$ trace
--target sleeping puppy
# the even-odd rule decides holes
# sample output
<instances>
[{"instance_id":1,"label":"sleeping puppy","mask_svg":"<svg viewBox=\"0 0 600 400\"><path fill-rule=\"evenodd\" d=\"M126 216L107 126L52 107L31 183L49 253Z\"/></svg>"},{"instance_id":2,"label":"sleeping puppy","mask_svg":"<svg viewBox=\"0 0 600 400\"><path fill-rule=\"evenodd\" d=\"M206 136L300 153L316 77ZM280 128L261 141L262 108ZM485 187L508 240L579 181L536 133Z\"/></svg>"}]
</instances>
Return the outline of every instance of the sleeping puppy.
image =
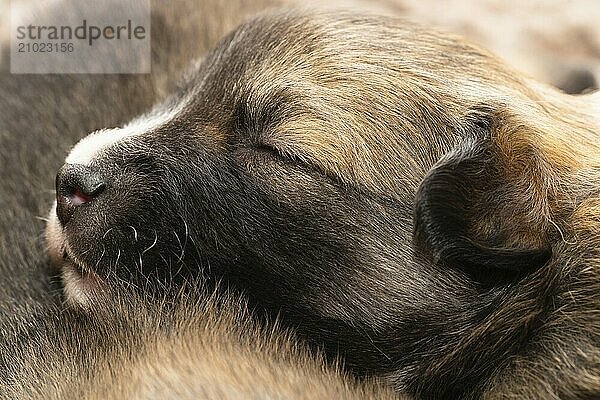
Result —
<instances>
[{"instance_id":1,"label":"sleeping puppy","mask_svg":"<svg viewBox=\"0 0 600 400\"><path fill-rule=\"evenodd\" d=\"M395 387L425 398L593 398L600 393L600 331L598 278L600 259L600 149L598 142L600 103L597 94L572 98L521 77L482 50L446 35L436 34L395 19L311 13L268 14L240 26L203 59L173 96L124 127L96 131L73 147L56 177L57 199L48 219L47 241L50 254L60 268L67 301L84 307L111 294L111 288L125 284L145 293L164 292L198 276L222 281L245 294L252 306L281 316L282 322L331 356L342 355L347 368L359 376L384 376Z\"/></svg>"},{"instance_id":2,"label":"sleeping puppy","mask_svg":"<svg viewBox=\"0 0 600 400\"><path fill-rule=\"evenodd\" d=\"M334 399L399 398L388 390L372 383L358 383L335 367L324 366L322 357L310 352L282 327L272 323L260 328L238 296L203 290L203 284L196 285L184 295L144 299L114 286L116 293L89 304L94 313L65 308L56 280L51 276L39 237L43 225L35 216L44 215L55 192L47 189L69 146L95 127L121 124L151 106L178 78L181 67L194 57L202 54L249 13L264 5L259 2L209 0L178 2L176 8L169 2L157 0L152 7L153 71L146 75L10 75L7 64L0 60L0 260L0 399L139 399L158 398L181 399L230 399L251 398L288 399ZM5 44L0 39L0 53L5 53ZM48 2L48 7L61 6L60 2ZM73 12L72 8L62 7L62 12Z\"/></svg>"},{"instance_id":3,"label":"sleeping puppy","mask_svg":"<svg viewBox=\"0 0 600 400\"><path fill-rule=\"evenodd\" d=\"M31 325L35 318L46 314L45 307L49 304L60 303L60 296L55 296L55 279L50 278L43 243L41 239L48 207L54 198L54 179L68 149L89 132L105 126L121 125L144 112L175 89L183 71L188 68L190 60L201 56L209 50L226 34L246 19L274 2L269 0L248 2L244 0L180 0L174 8L170 2L154 0L152 4L151 36L152 48L152 74L111 75L59 74L23 75L10 73L9 44L0 38L0 69L0 193L0 331L13 329L20 324ZM68 7L61 1L43 2L48 12L78 15L81 11L74 4L81 4L82 9L89 11L88 2L70 2ZM13 1L9 10L7 3L0 0L0 22L11 15L11 8L19 8L24 15L31 13L30 6L41 2ZM99 13L107 7L97 7Z\"/></svg>"}]
</instances>

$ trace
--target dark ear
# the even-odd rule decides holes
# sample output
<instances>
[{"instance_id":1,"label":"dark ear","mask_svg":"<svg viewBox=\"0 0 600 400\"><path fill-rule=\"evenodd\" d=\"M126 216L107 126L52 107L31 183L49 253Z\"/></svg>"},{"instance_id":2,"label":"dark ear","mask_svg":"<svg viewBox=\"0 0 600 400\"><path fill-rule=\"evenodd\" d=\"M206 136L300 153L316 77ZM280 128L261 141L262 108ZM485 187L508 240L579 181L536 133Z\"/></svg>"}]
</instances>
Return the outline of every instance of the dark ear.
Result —
<instances>
[{"instance_id":1,"label":"dark ear","mask_svg":"<svg viewBox=\"0 0 600 400\"><path fill-rule=\"evenodd\" d=\"M526 273L537 269L545 264L551 256L551 249L545 245L544 233L536 231L543 225L530 220L534 206L531 193L523 192L523 188L518 179L523 180L523 175L517 179L510 176L512 171L499 148L495 147L489 135L465 140L435 165L423 180L417 192L414 214L414 238L417 246L432 258L434 262L469 270L480 276L493 272L509 275Z\"/></svg>"}]
</instances>

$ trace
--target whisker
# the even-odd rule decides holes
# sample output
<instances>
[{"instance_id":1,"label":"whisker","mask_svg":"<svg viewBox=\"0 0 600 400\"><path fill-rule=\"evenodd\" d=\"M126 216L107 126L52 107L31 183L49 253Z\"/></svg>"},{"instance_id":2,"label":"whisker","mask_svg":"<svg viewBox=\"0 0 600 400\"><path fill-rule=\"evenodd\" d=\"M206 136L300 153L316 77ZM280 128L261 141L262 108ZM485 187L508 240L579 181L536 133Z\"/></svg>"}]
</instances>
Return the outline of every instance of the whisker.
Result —
<instances>
[{"instance_id":1,"label":"whisker","mask_svg":"<svg viewBox=\"0 0 600 400\"><path fill-rule=\"evenodd\" d=\"M100 257L96 263L94 268L96 271L100 263L106 252L106 248L103 243L102 245L103 249L102 253Z\"/></svg>"},{"instance_id":2,"label":"whisker","mask_svg":"<svg viewBox=\"0 0 600 400\"><path fill-rule=\"evenodd\" d=\"M174 234L179 244L181 251L181 253L178 259L178 263L179 261L180 263L183 258L185 253L185 249L183 246L181 241L180 240L179 236L178 236L176 231L173 231Z\"/></svg>"},{"instance_id":3,"label":"whisker","mask_svg":"<svg viewBox=\"0 0 600 400\"><path fill-rule=\"evenodd\" d=\"M109 232L110 232L115 228L113 227L112 227L108 229L104 234L102 238L103 239L105 239Z\"/></svg>"},{"instance_id":4,"label":"whisker","mask_svg":"<svg viewBox=\"0 0 600 400\"><path fill-rule=\"evenodd\" d=\"M120 259L121 253L121 249L118 249L118 253L115 263L115 268L119 267L118 266L118 263Z\"/></svg>"},{"instance_id":5,"label":"whisker","mask_svg":"<svg viewBox=\"0 0 600 400\"><path fill-rule=\"evenodd\" d=\"M187 223L185 219L182 218L183 222L184 222L185 230L185 237L184 248L187 248L187 243L189 235L189 228Z\"/></svg>"},{"instance_id":6,"label":"whisker","mask_svg":"<svg viewBox=\"0 0 600 400\"><path fill-rule=\"evenodd\" d=\"M130 225L129 227L134 231L134 239L137 243L138 239L138 233L134 226Z\"/></svg>"},{"instance_id":7,"label":"whisker","mask_svg":"<svg viewBox=\"0 0 600 400\"><path fill-rule=\"evenodd\" d=\"M140 252L138 252L139 256L139 271L140 275L143 275L143 262L142 253Z\"/></svg>"},{"instance_id":8,"label":"whisker","mask_svg":"<svg viewBox=\"0 0 600 400\"><path fill-rule=\"evenodd\" d=\"M155 238L153 243L147 248L143 251L142 250L142 255L143 255L148 251L152 249L157 243L158 237L157 232L158 231L154 230L155 234Z\"/></svg>"}]
</instances>

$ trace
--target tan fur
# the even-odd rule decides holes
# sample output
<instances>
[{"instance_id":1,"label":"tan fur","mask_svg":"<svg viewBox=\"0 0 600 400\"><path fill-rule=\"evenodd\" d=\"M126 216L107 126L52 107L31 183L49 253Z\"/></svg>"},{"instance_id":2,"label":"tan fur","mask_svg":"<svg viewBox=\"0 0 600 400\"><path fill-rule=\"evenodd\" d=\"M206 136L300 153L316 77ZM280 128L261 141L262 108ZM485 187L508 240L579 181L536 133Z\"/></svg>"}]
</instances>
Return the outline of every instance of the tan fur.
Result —
<instances>
[{"instance_id":1,"label":"tan fur","mask_svg":"<svg viewBox=\"0 0 600 400\"><path fill-rule=\"evenodd\" d=\"M566 96L551 88L529 80L506 68L492 55L472 45L448 42L449 34L426 34L413 27L410 33L386 26L385 20L370 32L356 32L322 16L314 20L318 34L327 37L329 30L342 37L371 34L373 41L360 55L333 37L323 43L322 53L335 55L335 65L316 60L303 60L308 67L299 66L290 73L290 67L277 60L258 71L249 72L255 77L251 90L258 99L273 95L271 88L285 87L290 94L303 93L307 100L297 107L302 110L271 132L265 132L266 141L283 152L313 164L344 182L387 194L408 190L414 182L406 172L423 173L422 166L432 165L442 148L435 141L437 125L459 124L471 108L485 104L496 111L493 137L505 155L506 174L529 200L519 223L512 218L513 242L539 244L544 237L531 237L531 231L543 232L555 228L554 213L571 206L572 194L561 191L588 186L597 172L600 160L598 132L597 94L578 97ZM394 110L384 122L373 119L365 110ZM389 47L394 42L410 41L411 47L403 48L401 56ZM417 160L422 163L395 168L396 160ZM414 82L426 81L429 92L413 90ZM433 157L430 161L419 158L422 147L428 147ZM450 67L446 67L446 53L455 55ZM400 66L395 61L399 56L411 62ZM292 53L302 51L287 47L280 51ZM390 127L398 127L398 131L389 131Z\"/></svg>"},{"instance_id":2,"label":"tan fur","mask_svg":"<svg viewBox=\"0 0 600 400\"><path fill-rule=\"evenodd\" d=\"M8 399L138 399L159 398L182 399L229 399L252 398L287 399L396 399L401 397L375 382L360 383L341 373L337 367L325 367L322 359L311 354L291 336L274 323L268 328L259 328L241 302L233 297L202 294L158 301L152 306L146 301L126 293L101 303L90 302L94 315L80 315L66 310L58 317L64 324L57 331L35 337L22 350L23 360L35 359L40 349L44 349L44 362L16 363L12 372L16 380L0 388L0 397Z\"/></svg>"},{"instance_id":3,"label":"tan fur","mask_svg":"<svg viewBox=\"0 0 600 400\"><path fill-rule=\"evenodd\" d=\"M540 81L577 93L593 90L588 80L595 80L596 89L600 81L600 28L597 23L597 16L600 11L600 4L594 0L523 0L443 0L334 0L325 6L347 8L363 12L369 11L392 16L402 16L429 27L439 28L459 34L493 52L515 69Z\"/></svg>"},{"instance_id":4,"label":"tan fur","mask_svg":"<svg viewBox=\"0 0 600 400\"><path fill-rule=\"evenodd\" d=\"M551 311L537 341L507 363L488 384L488 398L558 397L558 393L593 392L600 386L597 369L581 371L566 354L580 353L588 365L598 365L598 279L600 263L598 228L600 163L598 95L572 98L521 77L486 52L474 46L453 41L445 34L427 34L419 28L398 29L399 21L383 19L362 31L353 30L329 14L299 17L302 22L285 33L291 35L316 34L325 37L319 54L336 55L335 64L305 55L300 63L290 66L291 58L281 57L247 72L252 78L246 92L256 103L267 105L276 87L304 94L283 124L264 134L264 140L286 154L312 164L326 174L346 184L393 196L415 192L417 182L407 174L424 175L448 148L448 143L437 142L443 126L459 127L473 109L485 105L492 122L492 139L501 152L505 177L522 194L516 204L519 217L511 220L509 243L540 244L560 234L556 259L531 279L532 292L540 302L549 296L561 304ZM283 398L362 398L392 396L381 388L361 385L325 366L321 359L295 347L293 338L273 327L274 334L259 329L238 303L213 299L180 301L175 311L128 299L122 303L97 304L91 324L79 327L76 313L48 337L42 335L24 348L22 359L36 359L40 348L51 350L39 361L15 366L18 379L6 391L6 397L59 398L156 397L177 395L181 398L238 398L245 395ZM461 345L439 360L439 369L456 361L462 348L517 316L524 324L541 316L536 304L525 303L522 315L501 309L464 338ZM171 72L182 68L184 60L171 64L158 60L158 68L166 74L155 83L158 99L173 87ZM369 47L356 51L338 37L369 35ZM552 285L572 273L588 284L574 293L567 285ZM409 42L413 46L402 49L406 64L397 66L398 53L393 43ZM282 56L303 51L283 41L279 50ZM493 222L483 219L473 228L485 234ZM192 20L186 20L181 34L196 33ZM374 110L390 117L383 123L364 110ZM545 384L549 379L565 384L561 392ZM566 341L565 333L578 337L578 342ZM499 205L501 215L512 211ZM589 335L577 336L584 326ZM406 161L400 169L397 160ZM448 64L449 52L454 63ZM167 21L177 16L168 14Z\"/></svg>"},{"instance_id":5,"label":"tan fur","mask_svg":"<svg viewBox=\"0 0 600 400\"><path fill-rule=\"evenodd\" d=\"M476 345L478 339L511 324L511 318L529 326L542 317L546 321L537 338L489 384L488 397L572 397L584 393L597 394L600 387L598 340L600 329L598 286L600 274L599 242L594 230L597 226L597 201L600 178L600 131L597 94L572 97L520 76L483 50L412 26L405 30L406 23L382 19L359 30L331 15L321 14L302 17L285 32L292 37L300 37L307 32L320 38L319 49L304 56L301 63L293 63L291 54L303 54L302 41L285 42L273 52L280 55L247 72L248 92L254 104L262 104L282 93L296 100L282 124L261 133L263 140L283 153L313 165L326 174L348 185L391 196L415 190L413 175L423 175L448 148L448 143L435 141L444 134L443 127L460 127L473 111L482 108L481 116L491 118L491 138L500 153L505 180L517 196L511 202L494 204L488 210L491 220L479 220L474 228L485 235L492 227L507 232L505 246L537 246L558 240L551 263L522 283L530 289L529 294L508 302L470 334L431 371L431 375L460 361L461 351ZM358 50L355 42L337 39L369 37ZM578 368L572 354L580 354L584 367ZM570 275L579 289L569 290ZM386 114L385 121L369 117ZM399 50L393 43L405 43Z\"/></svg>"}]
</instances>

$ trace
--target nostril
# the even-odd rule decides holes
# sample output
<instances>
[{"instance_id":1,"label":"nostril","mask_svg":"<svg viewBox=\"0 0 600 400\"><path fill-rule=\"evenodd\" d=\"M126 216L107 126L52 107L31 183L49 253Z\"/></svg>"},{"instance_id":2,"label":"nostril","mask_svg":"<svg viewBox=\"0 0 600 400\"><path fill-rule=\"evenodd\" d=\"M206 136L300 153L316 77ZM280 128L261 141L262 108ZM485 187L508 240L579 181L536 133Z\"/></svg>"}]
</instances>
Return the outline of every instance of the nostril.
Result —
<instances>
[{"instance_id":1,"label":"nostril","mask_svg":"<svg viewBox=\"0 0 600 400\"><path fill-rule=\"evenodd\" d=\"M100 195L106 189L106 184L98 173L89 167L78 164L64 164L57 173L56 181L57 201L57 214L60 221L64 226L70 219L75 208L82 205L90 202Z\"/></svg>"},{"instance_id":2,"label":"nostril","mask_svg":"<svg viewBox=\"0 0 600 400\"><path fill-rule=\"evenodd\" d=\"M76 188L71 195L68 196L70 203L74 206L78 206L89 202L95 197L99 195L103 190L105 186L104 184L100 184L92 189L84 189Z\"/></svg>"},{"instance_id":3,"label":"nostril","mask_svg":"<svg viewBox=\"0 0 600 400\"><path fill-rule=\"evenodd\" d=\"M597 82L595 74L593 72L583 68L574 68L563 73L562 79L557 82L558 87L568 94L584 94L598 89L599 82Z\"/></svg>"},{"instance_id":4,"label":"nostril","mask_svg":"<svg viewBox=\"0 0 600 400\"><path fill-rule=\"evenodd\" d=\"M88 177L81 177L78 182L68 189L66 195L74 206L77 206L89 202L94 198L101 194L105 187L105 184L96 177L86 176Z\"/></svg>"},{"instance_id":5,"label":"nostril","mask_svg":"<svg viewBox=\"0 0 600 400\"><path fill-rule=\"evenodd\" d=\"M69 198L70 203L74 206L78 206L82 204L86 203L92 200L92 197L84 194L77 190L76 190Z\"/></svg>"}]
</instances>

